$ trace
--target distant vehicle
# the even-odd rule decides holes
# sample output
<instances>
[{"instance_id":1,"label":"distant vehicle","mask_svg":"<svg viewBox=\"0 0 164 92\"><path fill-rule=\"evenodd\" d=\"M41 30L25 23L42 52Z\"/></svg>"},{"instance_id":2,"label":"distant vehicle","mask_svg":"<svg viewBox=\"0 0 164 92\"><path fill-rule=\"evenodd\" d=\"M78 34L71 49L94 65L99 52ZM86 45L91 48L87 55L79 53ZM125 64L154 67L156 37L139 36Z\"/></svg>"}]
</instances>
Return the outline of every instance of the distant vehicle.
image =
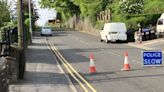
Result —
<instances>
[{"instance_id":1,"label":"distant vehicle","mask_svg":"<svg viewBox=\"0 0 164 92\"><path fill-rule=\"evenodd\" d=\"M50 27L42 27L41 32L41 36L52 36L52 31Z\"/></svg>"},{"instance_id":2,"label":"distant vehicle","mask_svg":"<svg viewBox=\"0 0 164 92\"><path fill-rule=\"evenodd\" d=\"M162 14L161 15L159 19L158 17L156 29L156 33L157 37L164 36L164 13Z\"/></svg>"},{"instance_id":3,"label":"distant vehicle","mask_svg":"<svg viewBox=\"0 0 164 92\"><path fill-rule=\"evenodd\" d=\"M121 41L125 41L126 43L127 39L127 34L126 33L127 31L125 23L117 22L113 22L111 23L105 23L103 29L103 31L102 29L100 33L101 39L101 41L105 41L107 44L110 40L112 42Z\"/></svg>"}]
</instances>

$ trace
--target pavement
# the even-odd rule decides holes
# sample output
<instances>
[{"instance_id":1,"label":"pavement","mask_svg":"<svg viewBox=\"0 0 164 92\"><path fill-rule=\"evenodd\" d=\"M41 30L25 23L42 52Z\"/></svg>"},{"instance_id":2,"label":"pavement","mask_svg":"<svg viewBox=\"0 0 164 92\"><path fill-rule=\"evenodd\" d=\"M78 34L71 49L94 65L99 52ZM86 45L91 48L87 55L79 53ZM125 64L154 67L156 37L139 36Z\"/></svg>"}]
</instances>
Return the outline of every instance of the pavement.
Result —
<instances>
[{"instance_id":1,"label":"pavement","mask_svg":"<svg viewBox=\"0 0 164 92\"><path fill-rule=\"evenodd\" d=\"M26 52L26 70L24 79L19 81L18 83L11 84L9 87L9 92L72 92L69 81L68 82L67 77L56 62L56 59L51 53L47 47L44 41L44 38L42 37L34 37L33 40L33 44L29 46L29 47Z\"/></svg>"},{"instance_id":2,"label":"pavement","mask_svg":"<svg viewBox=\"0 0 164 92\"><path fill-rule=\"evenodd\" d=\"M158 39L149 40L145 41L141 41L143 42L139 44L140 43L130 42L127 44L128 45L138 48L146 50L159 50L163 52L164 54L164 38L160 38Z\"/></svg>"}]
</instances>

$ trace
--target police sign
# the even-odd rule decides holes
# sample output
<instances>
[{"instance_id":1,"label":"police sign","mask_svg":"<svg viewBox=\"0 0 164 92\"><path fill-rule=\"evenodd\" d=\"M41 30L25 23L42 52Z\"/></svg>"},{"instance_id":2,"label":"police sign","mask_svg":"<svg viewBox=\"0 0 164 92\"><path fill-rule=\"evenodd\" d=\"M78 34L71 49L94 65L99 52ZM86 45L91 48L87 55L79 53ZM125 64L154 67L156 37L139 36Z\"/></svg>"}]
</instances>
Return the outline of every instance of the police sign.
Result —
<instances>
[{"instance_id":1,"label":"police sign","mask_svg":"<svg viewBox=\"0 0 164 92\"><path fill-rule=\"evenodd\" d=\"M146 66L161 66L162 64L162 52L160 51L144 51L143 54L143 65Z\"/></svg>"}]
</instances>

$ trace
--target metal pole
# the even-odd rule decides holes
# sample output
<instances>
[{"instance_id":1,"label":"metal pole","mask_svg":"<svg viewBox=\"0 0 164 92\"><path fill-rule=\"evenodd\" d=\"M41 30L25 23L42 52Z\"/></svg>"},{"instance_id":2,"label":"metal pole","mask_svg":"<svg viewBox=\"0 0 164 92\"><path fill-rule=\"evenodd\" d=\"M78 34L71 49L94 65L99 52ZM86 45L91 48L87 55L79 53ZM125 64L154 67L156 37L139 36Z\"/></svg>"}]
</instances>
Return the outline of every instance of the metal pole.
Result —
<instances>
[{"instance_id":1,"label":"metal pole","mask_svg":"<svg viewBox=\"0 0 164 92\"><path fill-rule=\"evenodd\" d=\"M30 29L29 27L30 35L30 43L32 43L32 27L31 14L32 14L31 11L31 0L28 1L29 5L29 23Z\"/></svg>"}]
</instances>

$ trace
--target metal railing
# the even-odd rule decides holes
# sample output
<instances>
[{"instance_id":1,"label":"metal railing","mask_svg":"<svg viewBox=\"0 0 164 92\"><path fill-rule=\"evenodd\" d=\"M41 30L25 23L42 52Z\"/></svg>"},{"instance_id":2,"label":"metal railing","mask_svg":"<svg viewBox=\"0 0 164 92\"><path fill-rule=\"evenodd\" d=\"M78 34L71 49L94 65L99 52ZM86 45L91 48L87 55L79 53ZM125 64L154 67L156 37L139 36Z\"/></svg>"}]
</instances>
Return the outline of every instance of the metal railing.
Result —
<instances>
[{"instance_id":1,"label":"metal railing","mask_svg":"<svg viewBox=\"0 0 164 92\"><path fill-rule=\"evenodd\" d=\"M1 56L0 61L0 92L8 92L9 83L17 79L17 74L18 76L17 71L19 71L15 69L18 69L17 63L18 65L18 60L16 59L15 58L13 54L17 53L15 51L17 50L13 50L13 47L12 46L14 42L16 42L15 38L17 38L17 30L15 29L6 28L2 30L0 30L0 58Z\"/></svg>"}]
</instances>

